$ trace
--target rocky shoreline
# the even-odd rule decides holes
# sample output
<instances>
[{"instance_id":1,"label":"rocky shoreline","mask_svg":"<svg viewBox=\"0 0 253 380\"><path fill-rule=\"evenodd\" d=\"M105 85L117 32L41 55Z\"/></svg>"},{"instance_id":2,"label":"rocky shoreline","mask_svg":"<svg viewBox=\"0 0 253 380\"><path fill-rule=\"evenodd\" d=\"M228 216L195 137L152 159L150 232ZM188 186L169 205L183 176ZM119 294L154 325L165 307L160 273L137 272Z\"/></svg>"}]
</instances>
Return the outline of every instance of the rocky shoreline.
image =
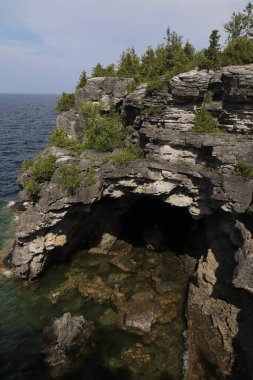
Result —
<instances>
[{"instance_id":1,"label":"rocky shoreline","mask_svg":"<svg viewBox=\"0 0 253 380\"><path fill-rule=\"evenodd\" d=\"M54 178L42 184L36 201L29 199L23 191L20 196L26 209L20 217L13 249L4 262L21 277L34 279L52 262L65 259L72 251L84 246L101 254L109 252L117 240L135 240L134 231L129 227L132 223L147 246L159 248L165 236L174 236L173 244L182 253L184 249L183 241L186 233L190 233L198 249L194 251L198 263L195 275L191 276L186 310L189 333L189 361L188 380L219 379L251 379L253 358L252 297L253 288L252 237L252 202L253 180L235 170L241 162L250 167L253 163L252 106L253 92L253 65L222 68L219 72L194 70L168 80L163 78L164 88L158 93L148 94L144 85L129 93L128 88L131 79L117 78L91 78L83 88L76 91L74 108L59 115L57 121L57 128L63 130L71 140L78 140L87 120L78 110L85 99L92 102L103 101L104 113L113 106L124 111L123 123L127 133L126 142L134 143L138 142L145 153L145 157L123 165L107 160L109 154L87 150L80 154L56 146L47 147L37 160L52 154L56 156L56 174L62 164L78 163L81 173L81 183L78 189L72 194L61 188ZM197 133L192 130L197 112L202 108L206 92L211 90L214 98L204 106L219 122L220 133ZM22 188L29 173L29 169L19 176L19 183ZM157 318L155 301L149 298L154 313L150 316L151 320ZM92 167L93 181L87 181L87 174ZM149 297L137 293L132 300L133 304L140 297ZM131 322L133 329L138 325L138 319ZM154 199L162 203L151 206Z\"/></svg>"}]
</instances>

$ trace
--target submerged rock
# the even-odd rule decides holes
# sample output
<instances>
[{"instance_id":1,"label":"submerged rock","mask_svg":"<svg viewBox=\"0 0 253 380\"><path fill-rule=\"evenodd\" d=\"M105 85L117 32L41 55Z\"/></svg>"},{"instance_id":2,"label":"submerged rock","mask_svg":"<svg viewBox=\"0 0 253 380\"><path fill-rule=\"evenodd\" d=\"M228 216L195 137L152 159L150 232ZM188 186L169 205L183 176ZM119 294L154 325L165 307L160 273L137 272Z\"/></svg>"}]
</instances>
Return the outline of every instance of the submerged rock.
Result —
<instances>
[{"instance_id":1,"label":"submerged rock","mask_svg":"<svg viewBox=\"0 0 253 380\"><path fill-rule=\"evenodd\" d=\"M153 297L152 293L146 292L141 292L135 294L129 301L122 305L119 311L119 316L118 323L120 327L126 330L139 334L143 334L150 331L152 324L155 323L161 311L161 307L159 303Z\"/></svg>"},{"instance_id":2,"label":"submerged rock","mask_svg":"<svg viewBox=\"0 0 253 380\"><path fill-rule=\"evenodd\" d=\"M56 319L43 331L44 339L44 347L42 351L45 355L45 362L50 367L57 367L59 371L60 368L69 366L74 359L79 356L87 354L88 342L93 330L93 323L88 321L82 316L72 317L70 313L66 313L61 317Z\"/></svg>"}]
</instances>

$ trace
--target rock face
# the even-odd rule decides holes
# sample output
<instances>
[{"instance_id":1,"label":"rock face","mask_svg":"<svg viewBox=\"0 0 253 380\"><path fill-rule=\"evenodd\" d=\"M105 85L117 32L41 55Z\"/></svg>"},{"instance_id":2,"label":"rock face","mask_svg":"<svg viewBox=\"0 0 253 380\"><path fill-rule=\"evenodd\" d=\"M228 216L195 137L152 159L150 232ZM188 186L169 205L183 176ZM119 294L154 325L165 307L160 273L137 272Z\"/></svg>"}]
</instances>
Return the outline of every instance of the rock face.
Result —
<instances>
[{"instance_id":1,"label":"rock face","mask_svg":"<svg viewBox=\"0 0 253 380\"><path fill-rule=\"evenodd\" d=\"M253 165L253 65L226 67L219 71L194 70L164 81L163 91L152 95L148 94L144 85L129 94L126 87L133 80L121 78L90 78L85 87L76 92L76 103L74 108L60 115L57 120L57 128L63 129L71 138L78 139L80 128L86 121L79 113L79 108L84 99L97 102L102 99L105 111L113 105L124 110L124 125L128 130L127 142L138 142L145 152L146 158L134 161L124 166L106 160L106 154L90 151L86 151L80 155L55 147L47 148L43 154L53 153L57 156L56 173L61 163L77 163L81 169L82 180L79 189L73 194L69 194L53 179L48 183L43 184L36 202L28 201L16 232L16 240L12 251L6 261L21 278L33 278L39 275L51 261L63 258L74 248L84 244L91 248L106 253L121 234L120 216L137 200L144 197L157 197L167 204L179 208L187 208L193 219L203 219L206 230L206 248L199 263L195 278L190 287L188 307L190 356L189 379L212 379L234 377L243 370L244 379L251 378L253 373L249 355L250 319L246 309L251 308L253 285L252 232L252 202L253 180L239 175L234 169L241 160ZM207 91L213 91L213 101L204 105L219 121L221 132L214 134L201 134L192 131L196 114L203 106L204 96ZM90 167L94 172L93 184L87 182L87 171ZM200 358L211 360L200 366ZM244 324L240 322L240 316L244 320ZM22 187L22 175L19 180Z\"/></svg>"},{"instance_id":2,"label":"rock face","mask_svg":"<svg viewBox=\"0 0 253 380\"><path fill-rule=\"evenodd\" d=\"M89 338L93 330L93 323L85 320L83 316L71 317L71 313L65 313L63 316L53 321L44 331L44 340L45 348L42 350L45 355L45 361L49 367L59 367L70 366L71 360L84 352Z\"/></svg>"}]
</instances>

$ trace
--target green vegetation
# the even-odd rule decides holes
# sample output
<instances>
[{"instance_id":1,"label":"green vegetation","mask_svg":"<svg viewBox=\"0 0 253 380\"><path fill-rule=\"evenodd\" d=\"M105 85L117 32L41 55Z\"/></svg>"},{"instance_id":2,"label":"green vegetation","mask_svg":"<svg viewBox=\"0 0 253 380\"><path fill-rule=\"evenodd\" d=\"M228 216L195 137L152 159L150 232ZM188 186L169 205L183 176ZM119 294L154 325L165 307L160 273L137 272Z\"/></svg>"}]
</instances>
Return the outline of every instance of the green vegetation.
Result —
<instances>
[{"instance_id":1,"label":"green vegetation","mask_svg":"<svg viewBox=\"0 0 253 380\"><path fill-rule=\"evenodd\" d=\"M74 106L75 100L75 95L72 93L67 93L63 92L61 96L58 99L57 105L55 107L56 110L61 112L64 111L68 111Z\"/></svg>"},{"instance_id":2,"label":"green vegetation","mask_svg":"<svg viewBox=\"0 0 253 380\"><path fill-rule=\"evenodd\" d=\"M204 163L202 165L203 169L207 172L212 173L217 171L217 168L214 167L209 165L210 164Z\"/></svg>"},{"instance_id":3,"label":"green vegetation","mask_svg":"<svg viewBox=\"0 0 253 380\"><path fill-rule=\"evenodd\" d=\"M89 121L96 119L97 117L101 115L103 104L101 101L96 103L86 100L84 100L79 110L80 114L81 114L88 118Z\"/></svg>"},{"instance_id":4,"label":"green vegetation","mask_svg":"<svg viewBox=\"0 0 253 380\"><path fill-rule=\"evenodd\" d=\"M110 112L102 114L103 103L96 103L85 100L81 107L79 111L82 114L87 117L87 122L88 128L84 132L84 147L87 149L93 149L104 152L108 151L112 151L116 148L123 146L124 139L124 135L121 123L120 115L113 109L110 110Z\"/></svg>"},{"instance_id":5,"label":"green vegetation","mask_svg":"<svg viewBox=\"0 0 253 380\"><path fill-rule=\"evenodd\" d=\"M220 36L218 30L213 30L209 38L209 47L205 50L204 51L204 57L202 62L200 65L201 68L209 69L213 69L216 70L220 68L222 63L222 57L220 45L219 40L220 40Z\"/></svg>"},{"instance_id":6,"label":"green vegetation","mask_svg":"<svg viewBox=\"0 0 253 380\"><path fill-rule=\"evenodd\" d=\"M87 82L87 74L85 70L83 70L79 78L79 81L76 87L76 89L79 89L85 86Z\"/></svg>"},{"instance_id":7,"label":"green vegetation","mask_svg":"<svg viewBox=\"0 0 253 380\"><path fill-rule=\"evenodd\" d=\"M214 95L212 91L207 91L204 95L204 101L203 108L205 108L206 104L207 104L213 101L213 97Z\"/></svg>"},{"instance_id":8,"label":"green vegetation","mask_svg":"<svg viewBox=\"0 0 253 380\"><path fill-rule=\"evenodd\" d=\"M211 31L207 48L197 51L189 41L184 42L182 36L173 31L168 27L164 38L165 42L160 44L155 48L148 46L146 50L141 56L137 55L135 49L131 47L122 52L117 64L112 63L104 67L100 62L92 69L92 77L106 76L110 77L115 76L121 76L135 79L135 87L141 83L147 83L163 75L169 78L197 67L215 70L222 66L236 64L234 65L253 63L253 41L251 37L253 36L253 6L252 2L248 2L243 12L233 13L230 20L224 24L224 29L227 34L227 41L223 49L220 42L220 32L215 29ZM129 91L135 89L134 85L130 85ZM153 86L151 83L151 93Z\"/></svg>"},{"instance_id":9,"label":"green vegetation","mask_svg":"<svg viewBox=\"0 0 253 380\"><path fill-rule=\"evenodd\" d=\"M144 158L144 150L137 145L133 144L129 145L129 146L119 149L111 155L110 156L108 160L121 165L125 165L132 161Z\"/></svg>"},{"instance_id":10,"label":"green vegetation","mask_svg":"<svg viewBox=\"0 0 253 380\"><path fill-rule=\"evenodd\" d=\"M35 195L38 195L40 188L40 184L36 181L33 179L31 179L27 181L24 187L24 190L26 194L27 194L29 198L33 198L37 196Z\"/></svg>"},{"instance_id":11,"label":"green vegetation","mask_svg":"<svg viewBox=\"0 0 253 380\"><path fill-rule=\"evenodd\" d=\"M40 183L50 180L54 172L56 167L55 164L57 157L52 154L51 154L37 162L33 163L33 164L30 168L30 170L31 178Z\"/></svg>"},{"instance_id":12,"label":"green vegetation","mask_svg":"<svg viewBox=\"0 0 253 380\"><path fill-rule=\"evenodd\" d=\"M69 167L67 166L62 166L60 167L56 177L57 182L59 183L62 188L72 195L74 194L74 193L80 185L81 179L80 174L81 170L80 169L77 165Z\"/></svg>"},{"instance_id":13,"label":"green vegetation","mask_svg":"<svg viewBox=\"0 0 253 380\"><path fill-rule=\"evenodd\" d=\"M81 142L72 139L68 137L66 133L61 129L55 129L49 137L49 142L48 146L55 146L73 151L73 152L80 153L84 150L84 144Z\"/></svg>"},{"instance_id":14,"label":"green vegetation","mask_svg":"<svg viewBox=\"0 0 253 380\"><path fill-rule=\"evenodd\" d=\"M22 173L29 169L32 165L33 164L33 160L31 159L25 159L24 161L23 159L21 170Z\"/></svg>"},{"instance_id":15,"label":"green vegetation","mask_svg":"<svg viewBox=\"0 0 253 380\"><path fill-rule=\"evenodd\" d=\"M104 67L99 63L93 68L92 73L92 77L115 77L117 73L116 68L114 64L111 64L105 67Z\"/></svg>"},{"instance_id":16,"label":"green vegetation","mask_svg":"<svg viewBox=\"0 0 253 380\"><path fill-rule=\"evenodd\" d=\"M223 66L232 65L239 65L248 64L253 62L253 40L245 36L235 39L231 40L226 47L223 52L223 56L222 60Z\"/></svg>"},{"instance_id":17,"label":"green vegetation","mask_svg":"<svg viewBox=\"0 0 253 380\"><path fill-rule=\"evenodd\" d=\"M161 115L164 111L165 108L164 105L154 105L146 107L141 111L141 115L144 116L152 116Z\"/></svg>"},{"instance_id":18,"label":"green vegetation","mask_svg":"<svg viewBox=\"0 0 253 380\"><path fill-rule=\"evenodd\" d=\"M103 116L97 116L93 121L89 122L89 126L85 132L85 148L89 149L93 149L104 152L108 151L112 151L116 148L123 146L124 138L124 134L122 129L120 120L119 116L115 114L116 115L110 115L102 117Z\"/></svg>"},{"instance_id":19,"label":"green vegetation","mask_svg":"<svg viewBox=\"0 0 253 380\"><path fill-rule=\"evenodd\" d=\"M235 173L241 176L246 179L253 179L253 166L252 166L248 164L244 161L239 161L235 167L234 166Z\"/></svg>"},{"instance_id":20,"label":"green vegetation","mask_svg":"<svg viewBox=\"0 0 253 380\"><path fill-rule=\"evenodd\" d=\"M192 130L193 132L200 133L216 133L220 131L218 127L218 122L217 118L213 117L209 112L204 109L201 109L196 115L195 120L195 124Z\"/></svg>"},{"instance_id":21,"label":"green vegetation","mask_svg":"<svg viewBox=\"0 0 253 380\"><path fill-rule=\"evenodd\" d=\"M147 83L146 93L149 95L152 95L157 93L161 91L162 90L164 85L162 81L159 77L155 77L155 78L149 80Z\"/></svg>"},{"instance_id":22,"label":"green vegetation","mask_svg":"<svg viewBox=\"0 0 253 380\"><path fill-rule=\"evenodd\" d=\"M24 166L25 168L26 166L30 173L30 179L26 182L24 186L24 190L29 197L35 197L38 193L40 189L40 184L51 179L54 173L56 168L55 164L57 157L51 154L40 160L36 162L30 162L28 168L26 163Z\"/></svg>"},{"instance_id":23,"label":"green vegetation","mask_svg":"<svg viewBox=\"0 0 253 380\"><path fill-rule=\"evenodd\" d=\"M96 173L94 168L90 167L92 168L88 168L86 172L86 184L89 186L94 185L96 182L95 173Z\"/></svg>"},{"instance_id":24,"label":"green vegetation","mask_svg":"<svg viewBox=\"0 0 253 380\"><path fill-rule=\"evenodd\" d=\"M229 40L233 40L237 39L241 37L252 37L253 33L253 5L250 1L243 10L242 12L235 13L235 11L232 15L231 20L224 24L224 29L228 34L228 38Z\"/></svg>"}]
</instances>

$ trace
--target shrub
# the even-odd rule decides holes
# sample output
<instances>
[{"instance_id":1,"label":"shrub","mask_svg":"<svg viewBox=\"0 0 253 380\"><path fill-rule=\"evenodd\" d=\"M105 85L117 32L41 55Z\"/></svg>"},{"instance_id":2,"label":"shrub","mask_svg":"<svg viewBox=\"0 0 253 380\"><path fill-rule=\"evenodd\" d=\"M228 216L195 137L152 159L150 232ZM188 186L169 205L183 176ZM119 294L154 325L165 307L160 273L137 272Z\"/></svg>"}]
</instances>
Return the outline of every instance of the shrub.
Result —
<instances>
[{"instance_id":1,"label":"shrub","mask_svg":"<svg viewBox=\"0 0 253 380\"><path fill-rule=\"evenodd\" d=\"M102 111L103 105L102 101L98 102L93 102L86 100L84 100L79 110L80 114L84 115L85 116L89 119L93 120L94 119L100 115Z\"/></svg>"},{"instance_id":2,"label":"shrub","mask_svg":"<svg viewBox=\"0 0 253 380\"><path fill-rule=\"evenodd\" d=\"M72 139L68 137L64 130L60 129L55 129L49 137L49 142L48 146L55 146L73 151L73 152L80 153L84 150L84 144L81 142Z\"/></svg>"},{"instance_id":3,"label":"shrub","mask_svg":"<svg viewBox=\"0 0 253 380\"><path fill-rule=\"evenodd\" d=\"M26 194L27 194L29 198L33 198L39 193L40 187L39 183L35 180L33 179L31 179L27 181L24 187L24 190Z\"/></svg>"},{"instance_id":4,"label":"shrub","mask_svg":"<svg viewBox=\"0 0 253 380\"><path fill-rule=\"evenodd\" d=\"M59 183L62 188L68 192L73 195L75 191L79 186L81 181L80 174L81 171L79 167L75 165L75 166L68 167L66 166L62 166L60 167L56 177L57 182Z\"/></svg>"},{"instance_id":5,"label":"shrub","mask_svg":"<svg viewBox=\"0 0 253 380\"><path fill-rule=\"evenodd\" d=\"M68 111L74 106L75 102L75 95L72 93L67 93L63 92L61 96L58 99L57 105L55 107L56 110L61 112L64 111Z\"/></svg>"},{"instance_id":6,"label":"shrub","mask_svg":"<svg viewBox=\"0 0 253 380\"><path fill-rule=\"evenodd\" d=\"M51 154L38 162L33 164L31 167L30 172L31 174L31 178L39 183L50 180L56 168L55 164L57 157Z\"/></svg>"},{"instance_id":7,"label":"shrub","mask_svg":"<svg viewBox=\"0 0 253 380\"><path fill-rule=\"evenodd\" d=\"M86 184L89 186L94 185L96 182L95 173L95 169L93 168L88 168L86 172Z\"/></svg>"},{"instance_id":8,"label":"shrub","mask_svg":"<svg viewBox=\"0 0 253 380\"><path fill-rule=\"evenodd\" d=\"M117 163L121 165L125 165L132 161L139 159L144 158L144 153L143 149L138 146L139 145L132 144L130 146L124 147L120 149L114 153L109 157L109 161L111 161Z\"/></svg>"},{"instance_id":9,"label":"shrub","mask_svg":"<svg viewBox=\"0 0 253 380\"><path fill-rule=\"evenodd\" d=\"M200 133L216 133L220 131L218 127L218 122L217 118L213 117L209 112L203 109L201 109L197 114L195 118L195 124L192 130L193 132Z\"/></svg>"},{"instance_id":10,"label":"shrub","mask_svg":"<svg viewBox=\"0 0 253 380\"><path fill-rule=\"evenodd\" d=\"M29 159L25 159L24 161L23 159L21 170L22 173L29 169L32 165L33 164L33 160Z\"/></svg>"},{"instance_id":11,"label":"shrub","mask_svg":"<svg viewBox=\"0 0 253 380\"><path fill-rule=\"evenodd\" d=\"M163 88L164 85L162 81L159 77L156 77L156 78L149 80L147 83L146 93L149 95L151 95L160 92Z\"/></svg>"},{"instance_id":12,"label":"shrub","mask_svg":"<svg viewBox=\"0 0 253 380\"><path fill-rule=\"evenodd\" d=\"M246 179L253 179L253 166L251 166L245 162L243 161L241 161L237 163L238 164L234 167L235 173L239 175Z\"/></svg>"},{"instance_id":13,"label":"shrub","mask_svg":"<svg viewBox=\"0 0 253 380\"><path fill-rule=\"evenodd\" d=\"M79 78L78 85L77 83L76 89L79 89L85 86L87 82L87 75L85 70L83 70Z\"/></svg>"},{"instance_id":14,"label":"shrub","mask_svg":"<svg viewBox=\"0 0 253 380\"><path fill-rule=\"evenodd\" d=\"M127 87L126 85L126 90L131 93L132 92L133 92L137 89L138 85L135 81L128 83Z\"/></svg>"},{"instance_id":15,"label":"shrub","mask_svg":"<svg viewBox=\"0 0 253 380\"><path fill-rule=\"evenodd\" d=\"M211 91L206 91L206 93L204 95L204 105L205 105L213 101L213 99L214 93Z\"/></svg>"},{"instance_id":16,"label":"shrub","mask_svg":"<svg viewBox=\"0 0 253 380\"><path fill-rule=\"evenodd\" d=\"M164 112L164 106L162 105L155 105L147 107L146 107L141 111L141 115L144 116L153 116L161 114Z\"/></svg>"},{"instance_id":17,"label":"shrub","mask_svg":"<svg viewBox=\"0 0 253 380\"><path fill-rule=\"evenodd\" d=\"M121 124L120 117L116 112L113 112L106 116L96 115L93 119L88 117L88 123L89 127L84 131L85 142L84 144L86 149L93 149L104 152L108 151L112 151L116 148L122 147L124 139L124 135Z\"/></svg>"}]
</instances>

